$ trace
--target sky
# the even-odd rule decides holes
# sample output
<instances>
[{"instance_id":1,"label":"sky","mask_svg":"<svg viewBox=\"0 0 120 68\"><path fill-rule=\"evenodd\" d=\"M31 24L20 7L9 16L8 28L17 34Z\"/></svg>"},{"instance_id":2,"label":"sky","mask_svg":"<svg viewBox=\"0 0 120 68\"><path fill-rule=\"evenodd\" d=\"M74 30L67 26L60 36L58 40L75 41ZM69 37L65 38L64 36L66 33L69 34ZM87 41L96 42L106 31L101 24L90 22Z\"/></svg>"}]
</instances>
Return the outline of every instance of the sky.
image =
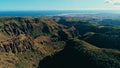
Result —
<instances>
[{"instance_id":1,"label":"sky","mask_svg":"<svg viewBox=\"0 0 120 68\"><path fill-rule=\"evenodd\" d=\"M4 11L17 10L120 10L120 0L0 0L0 11Z\"/></svg>"}]
</instances>

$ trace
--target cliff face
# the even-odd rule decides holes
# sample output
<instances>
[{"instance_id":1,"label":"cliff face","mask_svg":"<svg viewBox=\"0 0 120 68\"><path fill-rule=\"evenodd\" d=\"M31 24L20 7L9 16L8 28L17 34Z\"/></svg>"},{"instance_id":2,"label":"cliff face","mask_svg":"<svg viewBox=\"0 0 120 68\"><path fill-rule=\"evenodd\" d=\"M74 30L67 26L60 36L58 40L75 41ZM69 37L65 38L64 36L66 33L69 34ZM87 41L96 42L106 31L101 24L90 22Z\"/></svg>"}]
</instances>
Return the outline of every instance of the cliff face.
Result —
<instances>
[{"instance_id":1,"label":"cliff face","mask_svg":"<svg viewBox=\"0 0 120 68\"><path fill-rule=\"evenodd\" d=\"M20 36L14 37L13 38L3 41L1 41L0 46L0 52L9 52L16 53L21 52L25 52L27 49L34 50L33 48L33 44L35 43L31 42L34 40L30 37L28 37L23 34L18 35Z\"/></svg>"},{"instance_id":2,"label":"cliff face","mask_svg":"<svg viewBox=\"0 0 120 68\"><path fill-rule=\"evenodd\" d=\"M32 65L33 63L33 68L35 67L36 68L38 63L35 62L39 62L42 58L46 56L51 55L63 49L65 45L65 41L68 39L72 38L77 37L77 33L75 28L73 27L68 27L57 23L57 22L59 19L57 21L57 17L56 19L48 17L35 18L25 17L26 18L18 17L0 17L0 53L3 53L12 54L16 55L18 59L17 62L18 63L11 63L13 64L9 67L15 67L15 66L24 68L25 67L27 66L29 68L29 64L25 63L25 60L28 62L34 62L30 64ZM30 59L37 59L36 61L30 60L30 61L26 59L30 57L29 56L32 58ZM11 62L6 61L2 61L5 62L9 63ZM27 58L26 57L25 59L25 55L28 55ZM2 63L3 67L7 67L8 66L4 66ZM36 58L35 57L35 56L40 56ZM24 63L27 65L22 64Z\"/></svg>"}]
</instances>

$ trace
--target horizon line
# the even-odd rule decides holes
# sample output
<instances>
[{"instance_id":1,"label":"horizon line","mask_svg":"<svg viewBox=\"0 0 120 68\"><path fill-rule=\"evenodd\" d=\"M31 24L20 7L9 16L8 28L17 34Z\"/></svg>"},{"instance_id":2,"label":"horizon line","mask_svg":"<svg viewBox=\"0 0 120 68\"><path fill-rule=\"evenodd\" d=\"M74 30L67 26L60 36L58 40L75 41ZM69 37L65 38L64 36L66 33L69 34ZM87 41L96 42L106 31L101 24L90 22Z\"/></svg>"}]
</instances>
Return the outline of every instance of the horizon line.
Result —
<instances>
[{"instance_id":1,"label":"horizon line","mask_svg":"<svg viewBox=\"0 0 120 68\"><path fill-rule=\"evenodd\" d=\"M86 9L74 10L69 9L67 10L0 10L1 11L120 11L120 8L119 10L107 9Z\"/></svg>"}]
</instances>

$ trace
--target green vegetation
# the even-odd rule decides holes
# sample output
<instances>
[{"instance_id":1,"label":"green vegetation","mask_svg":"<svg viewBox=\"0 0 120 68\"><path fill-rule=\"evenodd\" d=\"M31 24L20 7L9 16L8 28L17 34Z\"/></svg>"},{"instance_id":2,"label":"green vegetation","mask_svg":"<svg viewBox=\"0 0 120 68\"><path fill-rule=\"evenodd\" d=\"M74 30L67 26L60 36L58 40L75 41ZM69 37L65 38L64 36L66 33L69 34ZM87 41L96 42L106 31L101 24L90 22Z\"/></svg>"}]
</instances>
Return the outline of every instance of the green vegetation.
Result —
<instances>
[{"instance_id":1,"label":"green vegetation","mask_svg":"<svg viewBox=\"0 0 120 68\"><path fill-rule=\"evenodd\" d=\"M81 40L76 39L74 40L70 40L66 43L68 43L64 49L64 50L61 51L52 56L47 56L49 57L44 58L44 60L43 60L38 64L40 65L39 68L119 68L120 66L120 58L119 60L120 55L120 51L111 49L99 48L92 45L86 42Z\"/></svg>"},{"instance_id":2,"label":"green vegetation","mask_svg":"<svg viewBox=\"0 0 120 68\"><path fill-rule=\"evenodd\" d=\"M96 46L103 48L109 48L120 49L120 45L119 47L120 44L119 41L120 43L120 26L108 25L104 25L93 23L88 21L84 21L79 19L79 20L74 21L74 17L72 22L71 19L72 21L71 17L69 22L68 19L69 21L68 17L67 19L63 18L65 19L62 19L57 23L65 25L69 27L73 26L74 27L75 27L77 32L78 32L80 36L79 39L85 40L86 41L90 43L95 45Z\"/></svg>"}]
</instances>

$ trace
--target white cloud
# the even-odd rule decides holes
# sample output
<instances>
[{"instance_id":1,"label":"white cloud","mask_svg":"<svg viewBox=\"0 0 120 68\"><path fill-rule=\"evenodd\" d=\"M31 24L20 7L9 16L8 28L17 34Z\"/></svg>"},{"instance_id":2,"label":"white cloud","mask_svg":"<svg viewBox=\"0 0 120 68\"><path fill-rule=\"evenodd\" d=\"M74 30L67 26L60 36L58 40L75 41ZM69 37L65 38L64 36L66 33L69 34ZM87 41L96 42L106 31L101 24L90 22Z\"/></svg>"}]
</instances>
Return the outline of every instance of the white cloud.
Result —
<instances>
[{"instance_id":1,"label":"white cloud","mask_svg":"<svg viewBox=\"0 0 120 68\"><path fill-rule=\"evenodd\" d=\"M115 7L111 7L101 8L81 8L81 10L120 10L120 7L118 6L113 6Z\"/></svg>"},{"instance_id":2,"label":"white cloud","mask_svg":"<svg viewBox=\"0 0 120 68\"><path fill-rule=\"evenodd\" d=\"M105 3L110 3L114 5L120 5L120 0L105 0Z\"/></svg>"}]
</instances>

